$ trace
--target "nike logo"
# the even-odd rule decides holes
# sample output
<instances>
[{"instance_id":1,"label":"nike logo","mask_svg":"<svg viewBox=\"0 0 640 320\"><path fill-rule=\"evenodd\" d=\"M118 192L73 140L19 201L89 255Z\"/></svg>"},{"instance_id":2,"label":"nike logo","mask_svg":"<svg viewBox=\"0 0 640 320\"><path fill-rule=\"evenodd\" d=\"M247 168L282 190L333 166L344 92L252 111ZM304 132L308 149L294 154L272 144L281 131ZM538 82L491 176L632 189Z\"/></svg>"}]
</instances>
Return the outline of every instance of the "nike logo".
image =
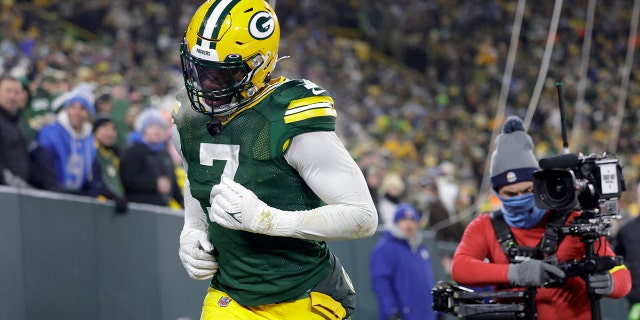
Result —
<instances>
[{"instance_id":1,"label":"nike logo","mask_svg":"<svg viewBox=\"0 0 640 320\"><path fill-rule=\"evenodd\" d=\"M225 213L226 213L239 223L241 224L242 223L237 217L236 219L236 215L238 215L242 212L235 212L233 213L225 211Z\"/></svg>"},{"instance_id":2,"label":"nike logo","mask_svg":"<svg viewBox=\"0 0 640 320\"><path fill-rule=\"evenodd\" d=\"M316 87L312 88L311 90L314 95L318 95L325 92L327 91L325 89L321 89Z\"/></svg>"}]
</instances>

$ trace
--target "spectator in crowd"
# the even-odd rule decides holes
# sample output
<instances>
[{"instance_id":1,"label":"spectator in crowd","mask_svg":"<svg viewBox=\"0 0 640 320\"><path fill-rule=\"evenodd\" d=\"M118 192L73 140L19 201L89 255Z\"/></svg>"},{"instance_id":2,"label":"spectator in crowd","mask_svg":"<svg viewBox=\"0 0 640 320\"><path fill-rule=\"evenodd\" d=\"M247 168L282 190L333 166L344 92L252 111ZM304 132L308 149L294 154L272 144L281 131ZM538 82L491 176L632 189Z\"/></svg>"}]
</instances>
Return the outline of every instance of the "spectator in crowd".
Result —
<instances>
[{"instance_id":1,"label":"spectator in crowd","mask_svg":"<svg viewBox=\"0 0 640 320\"><path fill-rule=\"evenodd\" d=\"M38 147L32 151L41 168L37 174L31 176L38 181L39 187L49 190L76 194L93 196L97 195L96 179L93 175L93 164L96 152L90 119L95 114L93 90L88 83L81 83L70 92L65 95L66 101L57 116L56 121L42 128L39 132L37 138Z\"/></svg>"},{"instance_id":2,"label":"spectator in crowd","mask_svg":"<svg viewBox=\"0 0 640 320\"><path fill-rule=\"evenodd\" d=\"M379 188L381 196L378 201L379 224L388 229L393 225L393 218L396 211L396 207L402 200L405 190L405 184L401 176L398 172L388 172L383 178Z\"/></svg>"},{"instance_id":3,"label":"spectator in crowd","mask_svg":"<svg viewBox=\"0 0 640 320\"><path fill-rule=\"evenodd\" d=\"M30 187L28 182L30 171L30 163L27 142L21 130L18 114L20 106L19 96L22 89L20 82L16 79L7 75L0 76L0 185L8 185L16 187Z\"/></svg>"},{"instance_id":4,"label":"spectator in crowd","mask_svg":"<svg viewBox=\"0 0 640 320\"><path fill-rule=\"evenodd\" d=\"M462 237L465 225L463 221L458 220L458 215L452 216L442 202L439 195L438 188L435 178L432 174L428 173L421 178L419 191L416 196L415 203L421 215L420 224L420 228L432 231L435 235L436 240L449 242L454 248ZM453 254L453 250L441 250L441 261L445 274L450 275L451 271L451 265Z\"/></svg>"},{"instance_id":5,"label":"spectator in crowd","mask_svg":"<svg viewBox=\"0 0 640 320\"><path fill-rule=\"evenodd\" d=\"M113 100L111 94L107 93L102 93L96 100L96 117L111 117L111 114L113 106Z\"/></svg>"},{"instance_id":6,"label":"spectator in crowd","mask_svg":"<svg viewBox=\"0 0 640 320\"><path fill-rule=\"evenodd\" d=\"M129 99L130 91L128 87L123 83L115 84L110 91L112 106L110 115L116 126L118 133L117 144L122 151L127 145L127 140L130 133L133 129L133 124L135 117L139 112L139 107L133 105Z\"/></svg>"},{"instance_id":7,"label":"spectator in crowd","mask_svg":"<svg viewBox=\"0 0 640 320\"><path fill-rule=\"evenodd\" d=\"M116 212L123 213L127 211L128 203L120 177L120 164L119 151L116 145L117 132L114 124L111 118L103 116L95 119L92 128L95 140L96 152L96 159L94 162L94 174L97 178L98 182L98 195L115 201L116 207Z\"/></svg>"},{"instance_id":8,"label":"spectator in crowd","mask_svg":"<svg viewBox=\"0 0 640 320\"><path fill-rule=\"evenodd\" d=\"M18 101L18 113L19 121L22 133L28 145L30 145L35 139L35 132L30 128L27 117L28 115L28 109L30 104L31 98L30 84L29 80L25 77L18 77L16 78L21 84L21 89L19 93Z\"/></svg>"},{"instance_id":9,"label":"spectator in crowd","mask_svg":"<svg viewBox=\"0 0 640 320\"><path fill-rule=\"evenodd\" d=\"M437 227L435 231L436 239L443 241L455 242L459 242L462 236L464 229L463 222L452 220L447 209L440 199L438 191L438 186L433 176L425 175L420 182L420 191L417 196L416 205L421 214L420 227L423 229L430 229Z\"/></svg>"},{"instance_id":10,"label":"spectator in crowd","mask_svg":"<svg viewBox=\"0 0 640 320\"><path fill-rule=\"evenodd\" d=\"M21 89L19 93L19 102L18 104L19 108L22 112L26 112L26 110L30 104L31 96L29 80L25 77L19 77L16 79L20 82L21 86Z\"/></svg>"},{"instance_id":11,"label":"spectator in crowd","mask_svg":"<svg viewBox=\"0 0 640 320\"><path fill-rule=\"evenodd\" d=\"M355 290L339 260L329 249L325 241L369 237L376 231L377 215L362 172L335 133L337 112L327 90L306 79L291 79L273 76L280 43L280 27L273 8L265 0L250 0L237 2L209 1L199 6L186 30L180 53L183 69L185 89L178 93L178 104L173 137L174 144L183 156L187 173L184 190L186 199L185 221L180 238L179 255L187 272L194 279L212 278L200 319L348 319L355 308ZM207 26L221 25L219 32ZM237 45L238 38L247 43Z\"/></svg>"},{"instance_id":12,"label":"spectator in crowd","mask_svg":"<svg viewBox=\"0 0 640 320\"><path fill-rule=\"evenodd\" d=\"M628 320L640 320L640 233L640 216L636 216L623 224L619 229L615 237L614 244L614 250L616 254L623 256L625 265L627 266L631 274L631 278L632 282L631 291L627 294L626 298L630 306Z\"/></svg>"},{"instance_id":13,"label":"spectator in crowd","mask_svg":"<svg viewBox=\"0 0 640 320\"><path fill-rule=\"evenodd\" d=\"M134 131L130 134L128 144L121 157L120 168L120 175L127 199L131 202L168 206L171 198L175 199L179 204L183 205L183 197L180 189L177 185L173 162L167 150L168 145L167 134L168 124L159 111L149 108L140 113L136 118L134 124Z\"/></svg>"},{"instance_id":14,"label":"spectator in crowd","mask_svg":"<svg viewBox=\"0 0 640 320\"><path fill-rule=\"evenodd\" d=\"M35 139L39 130L46 125L53 123L56 119L56 115L57 109L54 109L53 104L54 100L59 97L64 93L68 91L64 83L61 78L62 76L60 71L55 72L51 71L46 73L39 77L38 85L35 90L33 96L25 113L30 130L30 134Z\"/></svg>"},{"instance_id":15,"label":"spectator in crowd","mask_svg":"<svg viewBox=\"0 0 640 320\"><path fill-rule=\"evenodd\" d=\"M415 207L408 203L401 203L396 208L393 220L393 226L384 232L371 254L370 261L371 283L378 302L379 320L435 320L436 316L431 308L433 299L430 293L435 284L432 264L429 253L423 243L423 239L418 226L419 214Z\"/></svg>"},{"instance_id":16,"label":"spectator in crowd","mask_svg":"<svg viewBox=\"0 0 640 320\"><path fill-rule=\"evenodd\" d=\"M460 193L460 186L455 177L456 167L453 163L446 161L438 165L437 172L440 174L435 177L436 189L438 192L439 198L447 210L449 218L454 218L457 214L457 204Z\"/></svg>"},{"instance_id":17,"label":"spectator in crowd","mask_svg":"<svg viewBox=\"0 0 640 320\"><path fill-rule=\"evenodd\" d=\"M546 231L556 233L556 227L572 221L580 212L561 214L557 211L539 209L535 205L533 190L533 172L538 169L538 163L533 152L534 145L530 136L526 134L521 118L510 116L506 120L495 142L496 148L492 155L490 167L491 185L503 207L491 214L478 215L467 227L453 258L452 279L462 285L477 286L495 285L497 289L512 287L537 287L535 305L539 319L592 319L588 293L613 298L620 298L627 294L632 286L629 271L624 265L602 272L585 275L584 279L578 276L566 277L564 271L548 262L554 260L562 262L585 257L585 247L578 237L570 236L544 237L550 241L543 246L539 245ZM603 256L616 256L603 235L596 246L596 254ZM563 282L560 286L542 287L549 282Z\"/></svg>"},{"instance_id":18,"label":"spectator in crowd","mask_svg":"<svg viewBox=\"0 0 640 320\"><path fill-rule=\"evenodd\" d=\"M358 165L361 169L366 180L369 192L377 208L379 205L379 189L382 178L383 171L379 169L380 165L379 163L380 159L379 154L372 150L364 150L361 154L356 160ZM366 145L364 148L367 149Z\"/></svg>"}]
</instances>

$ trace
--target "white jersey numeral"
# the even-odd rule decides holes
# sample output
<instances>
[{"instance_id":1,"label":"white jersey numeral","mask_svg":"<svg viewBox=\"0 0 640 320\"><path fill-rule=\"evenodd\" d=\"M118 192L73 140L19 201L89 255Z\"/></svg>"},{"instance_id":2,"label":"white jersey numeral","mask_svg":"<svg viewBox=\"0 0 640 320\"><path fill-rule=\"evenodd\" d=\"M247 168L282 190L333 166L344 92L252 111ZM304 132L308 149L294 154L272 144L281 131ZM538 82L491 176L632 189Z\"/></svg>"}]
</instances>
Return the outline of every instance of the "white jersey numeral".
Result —
<instances>
[{"instance_id":1,"label":"white jersey numeral","mask_svg":"<svg viewBox=\"0 0 640 320\"><path fill-rule=\"evenodd\" d=\"M236 172L239 166L239 145L227 145L221 144L201 143L199 152L200 164L206 166L213 166L214 161L226 161L220 180L221 181L223 177L226 177L233 180ZM210 214L211 207L206 207L208 216ZM211 202L212 196L211 194L210 200Z\"/></svg>"},{"instance_id":2,"label":"white jersey numeral","mask_svg":"<svg viewBox=\"0 0 640 320\"><path fill-rule=\"evenodd\" d=\"M226 163L221 178L226 177L233 180L234 177L239 165L239 152L240 146L238 145L210 144L212 143L201 143L199 152L200 160L200 164L206 166L213 166L213 160L226 161Z\"/></svg>"}]
</instances>

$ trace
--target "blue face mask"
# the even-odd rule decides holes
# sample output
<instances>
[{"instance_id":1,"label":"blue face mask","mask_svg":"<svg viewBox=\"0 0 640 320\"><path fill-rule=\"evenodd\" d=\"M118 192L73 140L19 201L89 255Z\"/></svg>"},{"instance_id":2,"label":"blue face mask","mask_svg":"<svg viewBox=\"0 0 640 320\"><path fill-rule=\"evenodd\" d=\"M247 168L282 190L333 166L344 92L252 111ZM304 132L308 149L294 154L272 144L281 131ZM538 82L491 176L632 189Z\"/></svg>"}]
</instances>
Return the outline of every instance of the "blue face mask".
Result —
<instances>
[{"instance_id":1,"label":"blue face mask","mask_svg":"<svg viewBox=\"0 0 640 320\"><path fill-rule=\"evenodd\" d=\"M504 197L497 195L502 202L502 210L503 216L507 224L513 227L523 229L530 229L536 226L541 221L547 210L537 208L535 205L534 193L530 193L526 194L513 197Z\"/></svg>"}]
</instances>

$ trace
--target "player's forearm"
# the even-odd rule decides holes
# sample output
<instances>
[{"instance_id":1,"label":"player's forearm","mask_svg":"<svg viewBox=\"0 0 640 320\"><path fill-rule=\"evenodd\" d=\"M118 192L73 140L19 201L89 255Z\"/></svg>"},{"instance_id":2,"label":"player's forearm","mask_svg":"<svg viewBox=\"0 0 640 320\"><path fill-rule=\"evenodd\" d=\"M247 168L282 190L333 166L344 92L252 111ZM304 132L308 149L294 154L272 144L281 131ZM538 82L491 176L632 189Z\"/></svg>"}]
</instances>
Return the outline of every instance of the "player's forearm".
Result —
<instances>
[{"instance_id":1,"label":"player's forearm","mask_svg":"<svg viewBox=\"0 0 640 320\"><path fill-rule=\"evenodd\" d=\"M208 220L206 213L203 210L199 201L192 196L190 186L189 178L185 175L183 190L184 211L185 217L185 225L189 225L203 230L207 230ZM180 154L185 172L188 172L188 164L183 156L179 133L176 126L172 125L172 142L176 151Z\"/></svg>"},{"instance_id":2,"label":"player's forearm","mask_svg":"<svg viewBox=\"0 0 640 320\"><path fill-rule=\"evenodd\" d=\"M185 178L184 183L184 204L185 224L189 224L195 227L205 230L207 229L208 221L207 216L200 205L199 201L191 195L189 178Z\"/></svg>"},{"instance_id":3,"label":"player's forearm","mask_svg":"<svg viewBox=\"0 0 640 320\"><path fill-rule=\"evenodd\" d=\"M327 205L307 211L289 212L284 212L282 219L296 225L289 236L308 239L324 240L356 239L370 236L374 233L378 223L378 215L361 170L350 156L334 132L313 132L299 135L293 138L290 148L285 156L288 163L297 170L301 176L318 197L324 201Z\"/></svg>"},{"instance_id":4,"label":"player's forearm","mask_svg":"<svg viewBox=\"0 0 640 320\"><path fill-rule=\"evenodd\" d=\"M374 208L364 204L358 205L352 205L339 204L335 205L328 205L308 211L280 211L278 214L278 220L281 225L286 227L287 231L282 235L298 238L317 240L338 240L357 239L371 236L375 232L377 224L377 214Z\"/></svg>"}]
</instances>

